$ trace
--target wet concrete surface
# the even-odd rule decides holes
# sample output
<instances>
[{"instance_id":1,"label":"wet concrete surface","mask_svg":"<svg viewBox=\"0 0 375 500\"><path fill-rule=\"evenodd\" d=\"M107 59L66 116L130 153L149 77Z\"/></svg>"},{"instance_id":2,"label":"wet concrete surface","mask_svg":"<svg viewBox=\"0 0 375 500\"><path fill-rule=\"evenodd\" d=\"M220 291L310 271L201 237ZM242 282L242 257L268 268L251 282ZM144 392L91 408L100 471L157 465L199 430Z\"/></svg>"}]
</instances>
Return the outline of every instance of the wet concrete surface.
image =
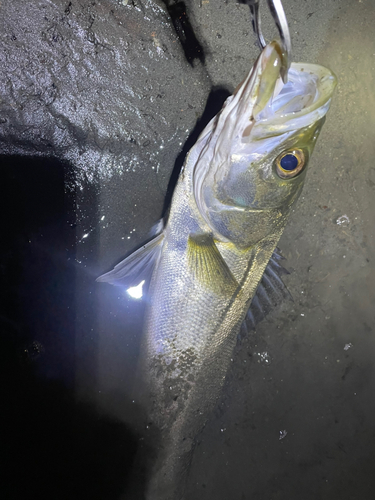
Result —
<instances>
[{"instance_id":1,"label":"wet concrete surface","mask_svg":"<svg viewBox=\"0 0 375 500\"><path fill-rule=\"evenodd\" d=\"M294 299L270 315L239 345L217 410L198 439L190 473L186 499L282 499L287 498L369 500L374 498L375 483L374 368L374 247L375 175L373 165L375 117L374 81L375 71L375 43L372 33L375 16L375 3L368 1L283 1L291 31L295 60L320 63L334 70L339 80L333 103L310 165L305 187L279 245L291 274L284 279ZM9 410L4 416L6 424L21 428L27 419L14 420L15 414L32 416L22 432L7 440L17 474L25 478L24 490L6 490L7 498L19 498L21 493L41 487L48 458L56 456L52 450L63 449L63 460L52 462L58 469L71 464L71 455L77 458L69 472L73 488L64 490L61 476L53 476L62 498L83 498L83 492L93 492L91 498L116 499L125 488L123 472L128 468L145 422L133 399L143 305L114 289L93 281L145 239L163 211L169 176L182 147L178 144L193 132L195 120L202 115L204 98L211 88L221 89L216 100L221 102L242 80L258 53L247 6L227 1L203 1L185 2L189 22L205 56L188 62L181 51L171 60L178 62L171 73L178 75L182 64L193 81L202 82L201 107L193 110L172 141L164 136L153 145L167 149L161 162L149 155L129 169L120 162L121 154L132 155L134 144L128 142L127 127L118 127L120 137L127 140L127 147L113 151L118 161L110 176L100 178L90 164L91 177L79 175L82 158L74 164L78 140L74 134L69 135L69 167L52 162L51 167L64 173L56 177L43 174L44 165L8 155L23 153L8 146L15 133L5 135L2 163L4 184L29 203L17 205L2 195L11 233L9 246L3 246L3 307L4 353L9 353L3 380L14 382L4 386ZM71 454L60 440L44 446L40 466L30 467L38 447L57 432L69 438ZM186 114L177 105L168 113L161 135L185 120ZM32 196L26 199L17 184L36 192L51 214L48 218ZM27 165L39 172L35 180L21 174ZM274 30L265 12L264 32L271 39ZM30 218L21 224L19 214L30 210ZM80 464L91 458L82 480ZM101 457L110 456L112 476ZM140 2L128 2L124 9L140 8ZM142 41L157 50L151 37ZM168 72L169 59L164 61L163 71ZM56 380L62 381L63 388L54 386ZM51 430L46 422L58 422ZM69 180L69 190L65 191L64 180ZM19 170L14 179L11 166ZM81 442L81 429L88 429ZM16 462L20 455L30 459ZM180 84L171 94L181 92ZM106 435L113 447L106 446ZM98 447L88 444L97 439ZM52 189L54 202L48 194Z\"/></svg>"}]
</instances>

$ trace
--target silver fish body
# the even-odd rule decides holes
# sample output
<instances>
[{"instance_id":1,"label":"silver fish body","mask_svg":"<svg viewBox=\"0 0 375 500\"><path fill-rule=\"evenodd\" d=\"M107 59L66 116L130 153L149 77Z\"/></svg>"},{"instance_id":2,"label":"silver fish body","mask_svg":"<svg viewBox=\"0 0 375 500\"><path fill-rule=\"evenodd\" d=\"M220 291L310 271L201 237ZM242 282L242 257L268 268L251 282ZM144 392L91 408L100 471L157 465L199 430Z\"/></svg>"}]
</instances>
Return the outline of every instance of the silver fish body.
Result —
<instances>
[{"instance_id":1,"label":"silver fish body","mask_svg":"<svg viewBox=\"0 0 375 500\"><path fill-rule=\"evenodd\" d=\"M134 279L139 262L147 262L140 274L146 279L145 269L152 270L148 292L149 302L146 316L142 362L143 375L147 383L151 403L150 418L161 431L162 438L147 491L147 500L179 500L184 498L184 485L195 439L205 424L218 398L229 366L240 329L263 274L286 224L292 206L300 194L305 178L307 165L330 103L335 84L335 77L329 70L315 65L292 64L286 86L280 78L281 52L278 42L272 42L263 51L249 74L236 93L227 99L222 110L207 126L188 156L174 193L167 223L159 236L99 280L115 284L122 283L130 276Z\"/></svg>"}]
</instances>

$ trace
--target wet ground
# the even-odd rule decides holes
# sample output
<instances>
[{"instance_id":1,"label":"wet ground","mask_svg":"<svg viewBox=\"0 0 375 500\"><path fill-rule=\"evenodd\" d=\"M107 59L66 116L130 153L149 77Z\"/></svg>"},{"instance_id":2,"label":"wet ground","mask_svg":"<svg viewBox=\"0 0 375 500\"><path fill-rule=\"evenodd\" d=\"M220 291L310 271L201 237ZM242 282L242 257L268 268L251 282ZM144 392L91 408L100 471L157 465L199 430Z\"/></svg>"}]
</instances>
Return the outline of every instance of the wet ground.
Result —
<instances>
[{"instance_id":1,"label":"wet ground","mask_svg":"<svg viewBox=\"0 0 375 500\"><path fill-rule=\"evenodd\" d=\"M284 279L294 299L273 313L239 347L218 409L200 436L191 467L187 499L276 499L369 500L374 498L375 435L374 310L375 171L373 166L375 118L375 43L373 35L375 4L370 1L283 1L291 30L295 60L320 63L332 69L338 77L338 89L310 164L305 188L279 244L291 274ZM4 369L2 381L7 410L2 416L6 422L9 472L15 468L19 476L5 491L5 498L27 498L27 491L40 491L40 498L80 498L117 499L125 486L126 474L137 447L137 409L130 396L137 362L142 304L119 294L119 290L94 283L94 279L142 241L161 214L173 161L153 171L152 164L113 174L110 179L96 180L62 197L66 175L50 175L51 163L3 156L2 213L8 213L4 226L10 239L2 254L3 291L2 310ZM196 68L219 93L221 101L241 81L257 55L247 7L227 1L188 2L189 22L205 56L193 60ZM53 160L53 171L66 172L67 167ZM43 478L52 476L54 487L49 491ZM271 39L273 30L266 17L265 32Z\"/></svg>"}]
</instances>

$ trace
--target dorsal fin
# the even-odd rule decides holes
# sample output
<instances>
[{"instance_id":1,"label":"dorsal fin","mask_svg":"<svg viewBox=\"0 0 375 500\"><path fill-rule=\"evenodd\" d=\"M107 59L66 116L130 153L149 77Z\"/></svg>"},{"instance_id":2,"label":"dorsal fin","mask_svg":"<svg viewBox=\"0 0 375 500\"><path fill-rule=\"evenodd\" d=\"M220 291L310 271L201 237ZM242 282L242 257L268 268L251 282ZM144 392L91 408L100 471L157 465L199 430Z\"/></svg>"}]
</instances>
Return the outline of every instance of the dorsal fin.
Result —
<instances>
[{"instance_id":1,"label":"dorsal fin","mask_svg":"<svg viewBox=\"0 0 375 500\"><path fill-rule=\"evenodd\" d=\"M101 282L107 282L113 285L131 287L138 285L141 281L145 280L146 282L150 280L152 273L157 262L163 245L164 235L165 234L161 233L146 244L141 247L115 266L113 270L98 277L96 281Z\"/></svg>"},{"instance_id":2,"label":"dorsal fin","mask_svg":"<svg viewBox=\"0 0 375 500\"><path fill-rule=\"evenodd\" d=\"M241 328L239 336L241 339L261 321L269 314L271 310L280 305L282 301L286 299L293 300L291 295L281 278L281 274L290 274L280 263L280 260L284 259L278 248L276 248L264 272Z\"/></svg>"}]
</instances>

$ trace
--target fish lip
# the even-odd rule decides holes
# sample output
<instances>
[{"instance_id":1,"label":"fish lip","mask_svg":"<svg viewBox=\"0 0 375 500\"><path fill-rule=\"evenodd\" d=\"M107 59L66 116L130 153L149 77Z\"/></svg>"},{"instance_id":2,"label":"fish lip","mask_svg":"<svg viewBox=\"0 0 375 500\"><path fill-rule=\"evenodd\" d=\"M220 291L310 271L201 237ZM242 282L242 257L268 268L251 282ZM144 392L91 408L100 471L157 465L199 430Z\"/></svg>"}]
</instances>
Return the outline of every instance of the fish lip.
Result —
<instances>
[{"instance_id":1,"label":"fish lip","mask_svg":"<svg viewBox=\"0 0 375 500\"><path fill-rule=\"evenodd\" d=\"M237 87L232 96L227 99L219 115L213 118L201 133L197 143L204 140L206 136L210 136L208 143L216 137L221 134L226 125L227 120L232 121L232 126L229 126L229 135L235 136L236 130L241 129L243 134L250 140L257 140L260 134L253 134L253 129L258 128L264 134L264 125L270 128L271 135L280 135L287 131L307 126L317 121L327 113L334 90L337 84L337 78L332 71L320 65L308 63L292 63L288 72L288 82L294 83L299 74L311 74L311 80L315 78L317 98L309 105L297 112L287 113L279 115L275 113L272 117L263 118L260 115L262 111L282 90L284 86L281 75L283 53L278 41L274 40L264 48L243 82ZM301 125L301 119L295 126L296 119L306 117L306 123Z\"/></svg>"},{"instance_id":2,"label":"fish lip","mask_svg":"<svg viewBox=\"0 0 375 500\"><path fill-rule=\"evenodd\" d=\"M295 84L298 79L307 75L311 75L306 80L305 87L308 87L309 84L315 88L315 98L309 105L297 111L289 112L283 114L275 113L273 119L258 119L258 123L266 123L278 124L282 122L286 123L289 120L294 120L300 117L311 115L310 124L317 121L326 114L329 105L332 98L333 92L337 84L337 77L332 71L325 67L320 65L309 63L292 63L288 75L288 79L290 83ZM274 133L284 133L279 129L274 129ZM318 117L315 116L315 112L319 112L321 110ZM273 99L276 97L274 94Z\"/></svg>"},{"instance_id":3,"label":"fish lip","mask_svg":"<svg viewBox=\"0 0 375 500\"><path fill-rule=\"evenodd\" d=\"M274 40L264 48L246 77L242 83L236 89L232 97L228 99L228 103L236 110L237 120L244 120L244 116L251 122L256 121L256 116L264 107L272 96L276 83L281 77L281 73L283 58L282 50L278 41Z\"/></svg>"},{"instance_id":4,"label":"fish lip","mask_svg":"<svg viewBox=\"0 0 375 500\"><path fill-rule=\"evenodd\" d=\"M295 62L291 64L289 72L295 71L299 71L301 73L309 73L314 76L318 77L319 81L317 90L319 93L319 98L312 103L311 107L307 108L309 112L310 111L324 105L326 102L332 98L333 92L337 84L337 78L334 72L324 66L316 64L310 63L297 63Z\"/></svg>"},{"instance_id":5,"label":"fish lip","mask_svg":"<svg viewBox=\"0 0 375 500\"><path fill-rule=\"evenodd\" d=\"M336 75L330 70L323 66L310 63L292 63L288 72L288 83L284 84L281 73L283 58L283 54L278 41L274 40L264 48L252 70L234 95L237 101L232 103L236 108L236 120L242 123L243 134L249 141L258 139L260 131L264 138L266 137L264 124L268 127L272 135L280 135L287 131L296 130L304 126L310 125L320 119L327 113L337 81ZM299 95L312 95L311 101L307 105L303 104L300 109L280 113L277 107L273 111L273 102L283 91L286 84L293 89L290 93L290 99L286 100L282 107L287 109L291 102ZM267 117L263 116L268 108L270 110Z\"/></svg>"},{"instance_id":6,"label":"fish lip","mask_svg":"<svg viewBox=\"0 0 375 500\"><path fill-rule=\"evenodd\" d=\"M276 88L275 92L271 99L263 109L257 116L249 138L251 140L265 139L269 137L292 132L312 125L322 119L326 114L330 106L333 93L337 83L337 79L334 73L330 70L320 65L301 63L292 63L288 73L288 85L292 87L291 95L290 99L286 100L281 108L275 108L274 104L283 91L288 94L287 90L284 86ZM300 108L293 110L293 100L299 103ZM310 97L310 102L304 103L302 97ZM286 109L283 113L281 109Z\"/></svg>"},{"instance_id":7,"label":"fish lip","mask_svg":"<svg viewBox=\"0 0 375 500\"><path fill-rule=\"evenodd\" d=\"M292 63L288 72L288 83L284 84L281 73L283 60L283 53L278 41L274 40L264 48L245 79L232 96L228 98L216 122L208 125L201 135L202 138L211 126L213 140L225 130L229 140L242 135L245 142L274 135L278 135L310 125L324 116L328 110L333 92L337 82L336 77L332 71L320 65L301 63ZM290 93L290 99L286 99L282 108L286 108L298 95L311 94L313 99L306 106L301 102L302 108L291 112L280 113L277 107L273 112L273 102L283 91L286 84L293 89Z\"/></svg>"}]
</instances>

